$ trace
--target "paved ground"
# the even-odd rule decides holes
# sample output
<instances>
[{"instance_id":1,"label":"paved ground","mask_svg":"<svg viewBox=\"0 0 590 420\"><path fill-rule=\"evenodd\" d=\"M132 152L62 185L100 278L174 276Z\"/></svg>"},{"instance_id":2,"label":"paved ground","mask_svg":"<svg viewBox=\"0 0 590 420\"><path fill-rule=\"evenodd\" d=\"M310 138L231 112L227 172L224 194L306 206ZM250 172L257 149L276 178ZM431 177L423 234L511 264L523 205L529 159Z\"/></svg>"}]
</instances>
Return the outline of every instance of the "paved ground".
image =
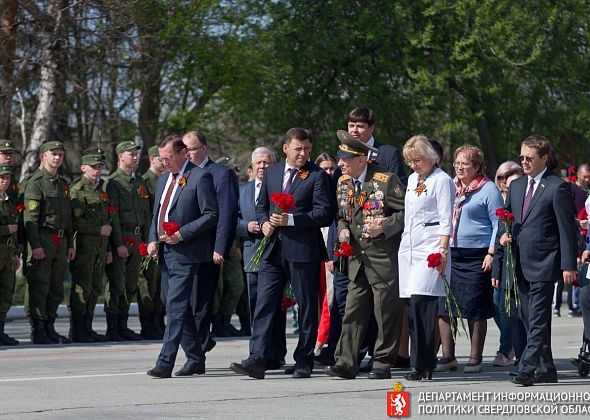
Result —
<instances>
[{"instance_id":1,"label":"paved ground","mask_svg":"<svg viewBox=\"0 0 590 420\"><path fill-rule=\"evenodd\" d=\"M28 326L24 320L7 323L6 332L23 341L23 345L13 348L0 347L0 418L60 418L175 418L234 419L320 419L328 418L371 419L387 418L387 394L396 380L400 380L411 397L411 417L442 418L445 410L468 411L473 402L453 401L424 403L419 401L420 392L438 393L429 395L441 396L454 391L475 397L485 392L501 392L521 400L514 402L480 402L473 406L474 413L461 416L468 418L492 413L492 406L501 405L521 410L526 406L545 407L530 401L532 395L515 392L548 393L589 393L590 378L581 378L567 360L577 354L581 341L581 318L554 318L553 332L554 354L559 372L559 384L521 388L510 384L506 368L492 368L491 363L497 349L498 335L496 327L491 322L485 350L484 370L481 374L445 373L436 375L432 381L410 382L402 378L404 371L393 370L393 380L369 380L365 377L349 380L329 378L317 366L312 379L294 380L278 371L268 372L266 380L255 380L233 374L228 369L230 362L246 358L249 344L246 339L221 339L209 357L206 374L197 377L160 380L147 377L144 372L152 367L160 347L157 342L118 344L34 346L28 344ZM459 363L466 363L467 342L464 337L458 342ZM590 408L590 397L571 410L583 413ZM568 401L560 401L553 410L570 410ZM561 415L516 416L512 418L557 418ZM66 320L58 320L58 330L64 334L67 329ZM291 334L288 339L290 352L294 349L296 338ZM104 331L104 318L98 318L98 331ZM588 414L577 414L568 418L588 418ZM177 365L184 363L184 357L180 356ZM135 318L131 326L137 329L138 325Z\"/></svg>"}]
</instances>

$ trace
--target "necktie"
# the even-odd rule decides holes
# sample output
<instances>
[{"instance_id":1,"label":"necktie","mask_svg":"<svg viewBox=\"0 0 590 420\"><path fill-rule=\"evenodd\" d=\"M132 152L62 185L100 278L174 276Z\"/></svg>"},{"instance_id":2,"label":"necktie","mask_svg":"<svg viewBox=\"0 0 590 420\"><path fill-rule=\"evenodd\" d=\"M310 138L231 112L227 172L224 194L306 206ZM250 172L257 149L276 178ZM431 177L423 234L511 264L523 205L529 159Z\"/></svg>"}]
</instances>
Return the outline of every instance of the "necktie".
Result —
<instances>
[{"instance_id":1,"label":"necktie","mask_svg":"<svg viewBox=\"0 0 590 420\"><path fill-rule=\"evenodd\" d=\"M359 196L361 192L362 184L359 180L355 180L355 192L356 196Z\"/></svg>"},{"instance_id":2,"label":"necktie","mask_svg":"<svg viewBox=\"0 0 590 420\"><path fill-rule=\"evenodd\" d=\"M260 191L261 183L259 182L258 181L255 185L255 204L259 203L258 202L258 199Z\"/></svg>"},{"instance_id":3,"label":"necktie","mask_svg":"<svg viewBox=\"0 0 590 420\"><path fill-rule=\"evenodd\" d=\"M284 194L285 193L288 193L290 189L295 175L298 171L298 169L294 168L290 168L288 171L290 172L289 177L283 189Z\"/></svg>"},{"instance_id":4,"label":"necktie","mask_svg":"<svg viewBox=\"0 0 590 420\"><path fill-rule=\"evenodd\" d=\"M165 217L167 212L173 190L174 190L176 177L178 176L178 173L172 175L172 180L169 185L165 195L164 199L160 208L158 220L158 236L162 235L164 231L163 228L163 224L165 221Z\"/></svg>"},{"instance_id":5,"label":"necktie","mask_svg":"<svg viewBox=\"0 0 590 420\"><path fill-rule=\"evenodd\" d=\"M529 209L533 194L535 181L536 180L532 179L530 181L530 185L526 195L525 196L523 206L522 214L522 218L523 220L526 218L528 210Z\"/></svg>"}]
</instances>

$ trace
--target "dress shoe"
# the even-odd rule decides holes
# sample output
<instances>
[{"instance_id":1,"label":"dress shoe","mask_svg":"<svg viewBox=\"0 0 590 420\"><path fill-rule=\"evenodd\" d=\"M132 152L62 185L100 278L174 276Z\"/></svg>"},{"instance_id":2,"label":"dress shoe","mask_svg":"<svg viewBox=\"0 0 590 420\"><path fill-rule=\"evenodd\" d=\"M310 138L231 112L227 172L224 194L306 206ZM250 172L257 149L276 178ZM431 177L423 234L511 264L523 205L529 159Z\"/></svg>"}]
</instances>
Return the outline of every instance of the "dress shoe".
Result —
<instances>
[{"instance_id":1,"label":"dress shoe","mask_svg":"<svg viewBox=\"0 0 590 420\"><path fill-rule=\"evenodd\" d=\"M458 367L458 363L455 357L451 358L441 358L438 362L436 368L433 370L436 372L457 371Z\"/></svg>"},{"instance_id":2,"label":"dress shoe","mask_svg":"<svg viewBox=\"0 0 590 420\"><path fill-rule=\"evenodd\" d=\"M513 378L511 381L513 384L520 385L524 387L533 386L534 382L534 380L533 376L525 375L526 374L519 373L519 375Z\"/></svg>"},{"instance_id":3,"label":"dress shoe","mask_svg":"<svg viewBox=\"0 0 590 420\"><path fill-rule=\"evenodd\" d=\"M433 371L432 370L420 369L412 368L411 372L404 375L405 379L410 380L419 380L426 379L431 380Z\"/></svg>"},{"instance_id":4,"label":"dress shoe","mask_svg":"<svg viewBox=\"0 0 590 420\"><path fill-rule=\"evenodd\" d=\"M482 360L480 359L473 359L471 357L469 361L464 367L463 373L479 373L481 372L482 364Z\"/></svg>"},{"instance_id":5,"label":"dress shoe","mask_svg":"<svg viewBox=\"0 0 590 420\"><path fill-rule=\"evenodd\" d=\"M173 375L178 376L191 376L195 374L200 375L205 373L205 365L204 363L200 364L192 362L186 362L182 368Z\"/></svg>"},{"instance_id":6,"label":"dress shoe","mask_svg":"<svg viewBox=\"0 0 590 420\"><path fill-rule=\"evenodd\" d=\"M283 365L284 367L285 362L284 358L280 358L282 359L274 359L266 360L265 363L265 370L276 370L281 369Z\"/></svg>"},{"instance_id":7,"label":"dress shoe","mask_svg":"<svg viewBox=\"0 0 590 420\"><path fill-rule=\"evenodd\" d=\"M410 360L409 356L408 358L400 356L398 356L395 363L392 367L394 368L401 369L409 369L410 367Z\"/></svg>"},{"instance_id":8,"label":"dress shoe","mask_svg":"<svg viewBox=\"0 0 590 420\"><path fill-rule=\"evenodd\" d=\"M303 367L298 367L294 369L294 371L292 375L292 378L297 378L295 379L302 378L309 378L311 375L312 370L311 366L301 366Z\"/></svg>"},{"instance_id":9,"label":"dress shoe","mask_svg":"<svg viewBox=\"0 0 590 420\"><path fill-rule=\"evenodd\" d=\"M264 379L265 375L265 371L264 367L250 359L246 359L240 363L231 363L230 368L233 372L243 375L246 375L258 379Z\"/></svg>"},{"instance_id":10,"label":"dress shoe","mask_svg":"<svg viewBox=\"0 0 590 420\"><path fill-rule=\"evenodd\" d=\"M354 379L356 378L356 374L348 370L344 367L341 365L334 364L336 365L326 367L323 371L326 374L333 377L338 377L346 379Z\"/></svg>"},{"instance_id":11,"label":"dress shoe","mask_svg":"<svg viewBox=\"0 0 590 420\"><path fill-rule=\"evenodd\" d=\"M291 375L293 374L295 370L295 366L294 365L287 367L284 371L284 373L287 375Z\"/></svg>"},{"instance_id":12,"label":"dress shoe","mask_svg":"<svg viewBox=\"0 0 590 420\"><path fill-rule=\"evenodd\" d=\"M545 383L558 383L557 373L555 372L548 372L546 373L536 373L533 378L533 382L536 384Z\"/></svg>"},{"instance_id":13,"label":"dress shoe","mask_svg":"<svg viewBox=\"0 0 590 420\"><path fill-rule=\"evenodd\" d=\"M391 379L391 373L389 369L376 368L372 368L374 369L368 374L368 379Z\"/></svg>"},{"instance_id":14,"label":"dress shoe","mask_svg":"<svg viewBox=\"0 0 590 420\"><path fill-rule=\"evenodd\" d=\"M147 375L157 378L171 378L171 375L172 371L171 370L156 366L152 369L147 371Z\"/></svg>"}]
</instances>

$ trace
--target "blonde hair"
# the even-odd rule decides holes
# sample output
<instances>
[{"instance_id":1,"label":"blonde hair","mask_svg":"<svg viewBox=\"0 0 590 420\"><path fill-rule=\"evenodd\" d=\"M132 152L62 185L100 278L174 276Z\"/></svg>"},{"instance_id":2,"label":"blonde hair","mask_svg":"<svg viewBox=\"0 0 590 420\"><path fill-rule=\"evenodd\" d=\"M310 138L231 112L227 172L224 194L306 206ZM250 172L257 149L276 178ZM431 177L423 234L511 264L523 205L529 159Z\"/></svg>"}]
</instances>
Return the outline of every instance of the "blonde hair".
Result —
<instances>
[{"instance_id":1,"label":"blonde hair","mask_svg":"<svg viewBox=\"0 0 590 420\"><path fill-rule=\"evenodd\" d=\"M435 150L432 146L428 138L423 134L418 134L411 137L405 144L403 148L403 153L404 159L409 160L411 157L427 159L437 163L438 155Z\"/></svg>"}]
</instances>

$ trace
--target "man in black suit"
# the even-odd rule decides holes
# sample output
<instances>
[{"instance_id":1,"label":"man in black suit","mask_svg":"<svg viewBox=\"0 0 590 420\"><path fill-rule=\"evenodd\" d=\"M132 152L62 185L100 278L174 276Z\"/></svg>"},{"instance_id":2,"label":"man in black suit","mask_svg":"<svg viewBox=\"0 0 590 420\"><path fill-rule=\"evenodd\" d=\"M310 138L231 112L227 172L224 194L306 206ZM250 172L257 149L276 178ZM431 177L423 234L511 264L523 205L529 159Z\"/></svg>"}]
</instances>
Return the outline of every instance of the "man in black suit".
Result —
<instances>
[{"instance_id":1,"label":"man in black suit","mask_svg":"<svg viewBox=\"0 0 590 420\"><path fill-rule=\"evenodd\" d=\"M519 362L519 374L511 382L524 386L530 386L536 383L557 383L557 373L551 353L551 307L555 282L562 276L565 284L570 284L577 279L576 262L576 231L573 199L570 185L551 172L557 165L557 159L549 141L541 135L531 135L522 142L520 159L525 175L510 184L505 209L513 213L515 218L512 227L512 235L502 234L503 229L498 230L500 236L499 243L504 246L508 242L512 243L519 292L522 304L520 310L527 329L527 343ZM495 263L492 279L493 285L497 287L502 267Z\"/></svg>"},{"instance_id":2,"label":"man in black suit","mask_svg":"<svg viewBox=\"0 0 590 420\"><path fill-rule=\"evenodd\" d=\"M152 256L158 255L162 273L162 298L165 302L167 318L162 348L155 367L146 373L150 376L160 378L169 378L174 366L181 338L184 334L192 334L191 341L194 345L184 349L188 360L176 376L182 376L205 373L205 358L195 329L188 330L184 327L187 319L193 323L193 314L188 304L199 264L209 260L211 253L209 238L209 232L216 226L218 207L211 174L204 170L195 166L188 160L186 147L179 136L167 136L159 146L159 159L165 165L167 172L160 176L157 183L154 207L149 238L148 253ZM163 222L176 222L181 228L169 237L163 229Z\"/></svg>"},{"instance_id":3,"label":"man in black suit","mask_svg":"<svg viewBox=\"0 0 590 420\"><path fill-rule=\"evenodd\" d=\"M306 378L310 376L313 366L313 358L318 326L318 294L320 270L320 263L328 258L320 228L330 224L334 216L328 174L309 161L312 145L308 132L300 128L292 128L286 133L283 148L287 160L268 167L263 180L256 208L257 219L263 234L269 238L269 242L262 256L258 274L257 300L253 323L253 331L250 343L250 356L240 363L231 363L230 370L259 379L264 379L265 361L274 357L275 349L267 344L272 334L276 310L280 305L286 284L290 281L299 309L300 317L299 340L294 353L295 365L293 378ZM296 205L287 213L278 214L271 200L271 194L285 192L292 194Z\"/></svg>"},{"instance_id":4,"label":"man in black suit","mask_svg":"<svg viewBox=\"0 0 590 420\"><path fill-rule=\"evenodd\" d=\"M191 298L191 304L194 309L196 326L201 339L201 344L205 352L211 350L216 344L210 334L212 318L212 305L219 278L221 264L228 257L230 249L235 238L238 215L238 184L235 172L228 167L214 162L207 155L207 137L199 131L190 131L183 136L183 141L187 148L189 158L194 165L204 169L212 174L219 210L219 218L215 229L210 231L210 239L213 252L210 260L199 265L198 279ZM189 343L183 343L183 348Z\"/></svg>"}]
</instances>

